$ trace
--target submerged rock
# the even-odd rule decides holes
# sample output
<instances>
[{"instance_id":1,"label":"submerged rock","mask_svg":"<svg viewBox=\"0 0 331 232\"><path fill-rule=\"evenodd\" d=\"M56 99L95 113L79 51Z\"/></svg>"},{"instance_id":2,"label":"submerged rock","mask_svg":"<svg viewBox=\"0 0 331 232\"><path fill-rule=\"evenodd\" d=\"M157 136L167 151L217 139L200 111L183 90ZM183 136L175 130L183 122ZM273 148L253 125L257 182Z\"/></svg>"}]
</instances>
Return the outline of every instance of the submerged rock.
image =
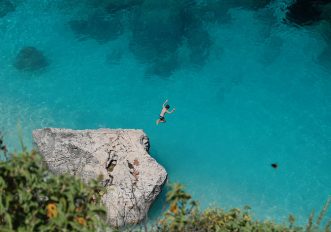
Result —
<instances>
[{"instance_id":1,"label":"submerged rock","mask_svg":"<svg viewBox=\"0 0 331 232\"><path fill-rule=\"evenodd\" d=\"M186 36L188 45L190 49L190 60L192 64L199 65L204 65L208 58L210 53L210 49L213 43L208 32L206 31L201 27L197 27L197 29L195 30L190 30L187 34Z\"/></svg>"},{"instance_id":2,"label":"submerged rock","mask_svg":"<svg viewBox=\"0 0 331 232\"><path fill-rule=\"evenodd\" d=\"M107 54L106 59L107 63L110 64L119 64L123 56L123 54L122 50L118 48L119 49L115 49L111 51L111 52Z\"/></svg>"},{"instance_id":3,"label":"submerged rock","mask_svg":"<svg viewBox=\"0 0 331 232\"><path fill-rule=\"evenodd\" d=\"M190 54L189 61L195 65L197 64L202 65L208 58L211 45L211 39L209 33L204 29L204 24L198 16L198 4L194 1L176 1L172 0L168 1L161 1L145 0L132 23L132 39L129 46L131 51L137 59L147 64L146 74L151 75L155 75L165 77L172 75L177 69L181 67L181 61L178 56L179 51L183 44L187 45Z\"/></svg>"},{"instance_id":4,"label":"submerged rock","mask_svg":"<svg viewBox=\"0 0 331 232\"><path fill-rule=\"evenodd\" d=\"M97 9L102 10L110 14L114 14L118 13L122 11L130 10L135 7L140 5L145 1L143 0L87 0L88 6L94 9Z\"/></svg>"},{"instance_id":5,"label":"submerged rock","mask_svg":"<svg viewBox=\"0 0 331 232\"><path fill-rule=\"evenodd\" d=\"M56 174L68 173L80 177L85 181L92 179L96 179L99 175L103 175L103 183L107 190L102 200L107 210L107 218L109 223L114 226L120 226L139 223L146 215L150 206L160 192L163 184L165 183L167 176L165 169L154 160L149 154L149 140L145 133L141 130L108 129L90 130L76 130L64 129L46 128L33 131L33 137L39 151L50 170Z\"/></svg>"},{"instance_id":6,"label":"submerged rock","mask_svg":"<svg viewBox=\"0 0 331 232\"><path fill-rule=\"evenodd\" d=\"M146 76L151 76L156 75L160 77L164 77L164 78L168 77L174 73L178 68L180 64L179 64L177 56L173 54L169 54L169 56L161 56L155 59L154 59L153 63L152 63L146 68L145 72Z\"/></svg>"},{"instance_id":7,"label":"submerged rock","mask_svg":"<svg viewBox=\"0 0 331 232\"><path fill-rule=\"evenodd\" d=\"M4 17L5 16L9 13L15 10L15 7L11 1L7 0L0 0L0 18Z\"/></svg>"},{"instance_id":8,"label":"submerged rock","mask_svg":"<svg viewBox=\"0 0 331 232\"><path fill-rule=\"evenodd\" d=\"M323 15L324 9L326 4L331 4L331 0L318 0L320 1L312 0L296 0L292 5L288 6L287 11L286 17L289 21L299 25L308 25L323 19Z\"/></svg>"},{"instance_id":9,"label":"submerged rock","mask_svg":"<svg viewBox=\"0 0 331 232\"><path fill-rule=\"evenodd\" d=\"M331 53L331 42L330 45L323 50L323 52L319 55L317 60L318 60L319 63L329 70L331 70L331 59L330 61Z\"/></svg>"},{"instance_id":10,"label":"submerged rock","mask_svg":"<svg viewBox=\"0 0 331 232\"><path fill-rule=\"evenodd\" d=\"M73 20L68 23L74 33L76 34L78 38L83 39L89 38L94 39L100 43L104 43L117 38L123 31L123 26L121 20L117 17L106 17L102 15L95 14L91 16L86 20Z\"/></svg>"},{"instance_id":11,"label":"submerged rock","mask_svg":"<svg viewBox=\"0 0 331 232\"><path fill-rule=\"evenodd\" d=\"M14 64L14 65L18 70L23 71L36 71L48 66L48 62L46 58L41 51L40 51L34 47L25 47L20 50L20 51L16 57Z\"/></svg>"},{"instance_id":12,"label":"submerged rock","mask_svg":"<svg viewBox=\"0 0 331 232\"><path fill-rule=\"evenodd\" d=\"M229 2L234 5L232 6L238 7L242 7L255 10L258 9L263 8L270 4L271 1L272 3L272 0L234 0Z\"/></svg>"},{"instance_id":13,"label":"submerged rock","mask_svg":"<svg viewBox=\"0 0 331 232\"><path fill-rule=\"evenodd\" d=\"M140 13L136 18L132 27L132 39L130 42L130 48L134 55L141 60L150 61L156 58L154 57L166 56L170 53L174 54L177 50L182 41L182 27L178 12L167 8L163 8L159 6L155 8L146 7L141 9Z\"/></svg>"},{"instance_id":14,"label":"submerged rock","mask_svg":"<svg viewBox=\"0 0 331 232\"><path fill-rule=\"evenodd\" d=\"M144 1L144 0L109 0L104 2L107 2L103 4L106 4L105 9L106 7L107 12L112 13L116 13L119 11L130 9L130 8L141 5Z\"/></svg>"}]
</instances>

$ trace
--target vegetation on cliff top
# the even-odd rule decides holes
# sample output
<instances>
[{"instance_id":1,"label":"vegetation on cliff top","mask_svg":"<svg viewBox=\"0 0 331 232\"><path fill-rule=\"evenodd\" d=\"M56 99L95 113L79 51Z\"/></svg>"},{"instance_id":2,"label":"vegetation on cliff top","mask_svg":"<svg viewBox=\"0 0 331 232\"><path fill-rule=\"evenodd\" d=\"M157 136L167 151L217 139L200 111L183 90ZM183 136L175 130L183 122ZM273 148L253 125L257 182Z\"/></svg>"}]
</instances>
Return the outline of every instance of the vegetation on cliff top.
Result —
<instances>
[{"instance_id":1,"label":"vegetation on cliff top","mask_svg":"<svg viewBox=\"0 0 331 232\"><path fill-rule=\"evenodd\" d=\"M264 221L254 220L251 215L249 207L245 207L243 210L234 208L227 211L219 208L209 208L205 210L200 210L196 201L192 200L191 196L185 192L183 186L175 183L167 194L167 200L169 206L155 226L154 231L183 231L206 232L212 231L229 232L294 232L310 232L321 231L330 232L331 221L330 219L322 229L321 224L331 202L331 197L327 202L317 217L316 219L312 213L305 227L300 227L295 225L295 219L291 214L289 217L289 222L286 224L278 224L271 221Z\"/></svg>"},{"instance_id":2,"label":"vegetation on cliff top","mask_svg":"<svg viewBox=\"0 0 331 232\"><path fill-rule=\"evenodd\" d=\"M16 155L12 155L9 160L0 162L0 231L4 232L19 231L25 232L34 231L95 231L102 230L106 224L102 218L106 211L99 204L100 196L102 189L96 181L91 182L88 186L76 178L71 176L57 176L50 174L42 164L42 158L34 151L30 152L24 151Z\"/></svg>"}]
</instances>

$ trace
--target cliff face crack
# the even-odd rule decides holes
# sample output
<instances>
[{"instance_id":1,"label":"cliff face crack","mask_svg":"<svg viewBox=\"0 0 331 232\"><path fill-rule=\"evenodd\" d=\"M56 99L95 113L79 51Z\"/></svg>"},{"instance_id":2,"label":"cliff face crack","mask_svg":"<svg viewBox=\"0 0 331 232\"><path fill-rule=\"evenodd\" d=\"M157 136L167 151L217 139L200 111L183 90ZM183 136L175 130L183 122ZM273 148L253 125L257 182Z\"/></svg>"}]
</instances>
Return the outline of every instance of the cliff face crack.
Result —
<instances>
[{"instance_id":1,"label":"cliff face crack","mask_svg":"<svg viewBox=\"0 0 331 232\"><path fill-rule=\"evenodd\" d=\"M133 203L131 204L136 205L136 209L137 209L140 215L144 215L144 214L144 213L139 204L139 202L135 194L136 189L134 187L136 183L137 182L132 182L131 189L133 201ZM143 218L144 220L145 216Z\"/></svg>"},{"instance_id":2,"label":"cliff face crack","mask_svg":"<svg viewBox=\"0 0 331 232\"><path fill-rule=\"evenodd\" d=\"M160 192L162 186L166 180L167 174L163 167L156 162L148 153L150 145L149 140L145 133L141 130L116 130L110 129L88 130L74 130L64 129L46 128L33 131L33 136L38 149L50 170L56 174L68 173L79 177L86 181L103 176L102 183L106 188L107 192L102 196L102 200L107 210L107 221L114 226L122 226L128 224L136 224L145 218L147 212L150 206Z\"/></svg>"},{"instance_id":3,"label":"cliff face crack","mask_svg":"<svg viewBox=\"0 0 331 232\"><path fill-rule=\"evenodd\" d=\"M135 169L134 165L127 160L127 162L130 174L134 177L135 181L134 179L134 182L131 183L134 185L136 185L138 181L139 171Z\"/></svg>"}]
</instances>

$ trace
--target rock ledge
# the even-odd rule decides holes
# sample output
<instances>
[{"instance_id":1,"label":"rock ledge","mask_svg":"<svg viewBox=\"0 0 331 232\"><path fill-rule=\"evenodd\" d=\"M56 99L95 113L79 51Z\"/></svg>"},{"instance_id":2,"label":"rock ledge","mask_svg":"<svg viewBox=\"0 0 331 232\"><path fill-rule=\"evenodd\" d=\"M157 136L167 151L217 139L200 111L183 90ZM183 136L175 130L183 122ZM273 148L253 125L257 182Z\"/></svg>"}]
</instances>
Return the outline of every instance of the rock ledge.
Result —
<instances>
[{"instance_id":1,"label":"rock ledge","mask_svg":"<svg viewBox=\"0 0 331 232\"><path fill-rule=\"evenodd\" d=\"M149 139L142 130L124 129L73 130L68 129L48 128L33 130L33 138L40 153L43 157L49 169L56 174L68 173L79 177L86 181L97 178L99 175L103 175L103 183L107 190L106 194L102 198L104 204L107 209L107 218L110 225L117 226L121 226L129 224L135 224L143 220L148 211L150 206L160 192L162 186L165 182L167 178L167 174L164 168L155 161L149 154Z\"/></svg>"}]
</instances>

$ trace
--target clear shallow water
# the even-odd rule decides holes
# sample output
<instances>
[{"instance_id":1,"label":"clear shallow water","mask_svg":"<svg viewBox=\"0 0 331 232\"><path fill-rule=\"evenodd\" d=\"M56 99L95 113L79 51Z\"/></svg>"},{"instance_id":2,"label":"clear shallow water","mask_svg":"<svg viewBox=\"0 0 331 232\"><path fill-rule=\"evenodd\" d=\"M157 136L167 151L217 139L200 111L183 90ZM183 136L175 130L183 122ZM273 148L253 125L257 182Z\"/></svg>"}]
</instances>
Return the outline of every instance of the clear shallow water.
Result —
<instances>
[{"instance_id":1,"label":"clear shallow water","mask_svg":"<svg viewBox=\"0 0 331 232\"><path fill-rule=\"evenodd\" d=\"M31 132L33 128L47 127L67 127L80 129L105 127L118 128L143 128L151 139L153 156L168 170L170 182L180 182L186 185L190 193L205 206L213 203L226 207L252 206L254 213L261 218L275 218L282 221L292 212L301 220L305 220L313 208L319 209L331 191L330 153L331 149L331 67L326 55L322 61L320 57L330 44L319 31L318 27L302 28L293 27L282 23L282 13L277 2L267 9L253 10L235 7L229 8L223 20L218 23L204 23L204 29L209 32L212 43L209 48L210 54L203 64L193 64L187 60L187 46L181 45L177 51L181 66L168 77L152 75L145 71L150 65L140 61L130 48L134 39L128 26L117 39L100 43L92 39L79 40L69 26L67 21L82 17L89 10L81 4L76 4L75 11L61 1L27 1L20 1L16 11L0 19L0 80L1 84L0 99L0 125L12 150L18 148L16 124L20 121L27 144L31 144ZM30 44L43 51L50 61L50 67L38 73L21 73L11 65L20 48ZM154 125L164 99L169 99L171 105L176 107L176 113L167 117L168 123L158 126ZM280 165L276 171L269 166L275 161Z\"/></svg>"}]
</instances>

